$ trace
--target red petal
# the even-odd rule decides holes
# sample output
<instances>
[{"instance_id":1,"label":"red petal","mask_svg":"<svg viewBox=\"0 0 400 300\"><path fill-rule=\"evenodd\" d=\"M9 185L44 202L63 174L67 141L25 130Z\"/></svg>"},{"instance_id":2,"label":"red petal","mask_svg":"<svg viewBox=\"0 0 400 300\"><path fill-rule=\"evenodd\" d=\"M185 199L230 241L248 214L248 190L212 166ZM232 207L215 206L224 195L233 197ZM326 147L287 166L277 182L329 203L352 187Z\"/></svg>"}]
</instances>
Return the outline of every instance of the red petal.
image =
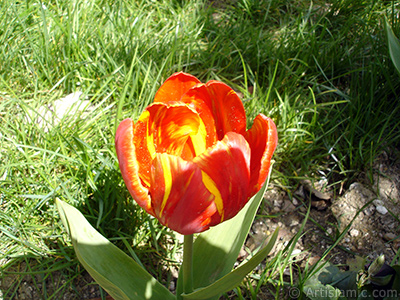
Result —
<instances>
[{"instance_id":1,"label":"red petal","mask_svg":"<svg viewBox=\"0 0 400 300\"><path fill-rule=\"evenodd\" d=\"M189 160L198 154L204 152L206 148L206 137L207 133L204 124L198 114L198 113L182 103L174 103L172 104L153 104L146 109L150 112L151 133L154 139L155 151L158 153L166 153L178 156L182 156Z\"/></svg>"},{"instance_id":2,"label":"red petal","mask_svg":"<svg viewBox=\"0 0 400 300\"><path fill-rule=\"evenodd\" d=\"M183 94L184 94L191 88L197 84L201 83L196 77L186 73L178 72L170 76L162 85L157 92L155 96L154 103L160 102L161 103L167 103L173 101L179 101Z\"/></svg>"},{"instance_id":3,"label":"red petal","mask_svg":"<svg viewBox=\"0 0 400 300\"><path fill-rule=\"evenodd\" d=\"M169 105L161 104L153 104L146 109L150 112L150 119L149 123L151 127L151 133L153 136L156 153L166 153L178 156L180 156L183 148L189 136L197 133L200 125L201 120L195 112L184 105L176 104Z\"/></svg>"},{"instance_id":4,"label":"red petal","mask_svg":"<svg viewBox=\"0 0 400 300\"><path fill-rule=\"evenodd\" d=\"M157 155L153 162L151 186L150 191L152 198L152 202L156 216L160 222L173 230L185 235L201 232L208 229L210 223L214 218L219 219L214 202L214 196L207 190L202 181L202 173L199 167L192 162L185 161L179 157L174 156L163 153Z\"/></svg>"},{"instance_id":5,"label":"red petal","mask_svg":"<svg viewBox=\"0 0 400 300\"><path fill-rule=\"evenodd\" d=\"M159 103L154 103L147 108L138 121L135 128L134 144L138 152L137 158L139 163L141 177L147 186L149 186L150 167L153 159L155 158L156 153L166 153L177 156L181 156L187 160L190 160L200 152L206 151L206 132L204 124L198 114L184 104L176 103L167 104Z\"/></svg>"},{"instance_id":6,"label":"red petal","mask_svg":"<svg viewBox=\"0 0 400 300\"><path fill-rule=\"evenodd\" d=\"M148 189L142 185L139 175L139 167L136 158L135 147L133 143L133 121L130 119L126 119L121 122L117 130L115 140L115 145L120 168L124 181L130 193L137 203L149 213L154 215L151 205L151 201L148 193Z\"/></svg>"},{"instance_id":7,"label":"red petal","mask_svg":"<svg viewBox=\"0 0 400 300\"><path fill-rule=\"evenodd\" d=\"M182 97L180 101L186 104L197 112L200 117L205 125L206 130L207 134L206 139L206 146L207 148L213 145L217 139L216 134L216 128L213 115L207 103L212 103L206 87L204 84L199 84L187 91Z\"/></svg>"},{"instance_id":8,"label":"red petal","mask_svg":"<svg viewBox=\"0 0 400 300\"><path fill-rule=\"evenodd\" d=\"M260 113L255 119L252 128L246 132L245 136L250 146L251 152L251 167L250 192L249 197L255 194L261 187L264 183L269 173L270 162L277 145L278 138L276 126L272 120Z\"/></svg>"},{"instance_id":9,"label":"red petal","mask_svg":"<svg viewBox=\"0 0 400 300\"><path fill-rule=\"evenodd\" d=\"M219 194L220 198L216 196L216 206L222 218L218 222L229 219L236 215L239 210L247 203L248 197L249 182L250 176L250 149L248 143L242 135L232 132L228 132L225 136L222 141L218 141L214 146L210 148L203 154L193 160L209 178L203 181L212 194Z\"/></svg>"},{"instance_id":10,"label":"red petal","mask_svg":"<svg viewBox=\"0 0 400 300\"><path fill-rule=\"evenodd\" d=\"M222 139L226 133L231 131L243 134L246 129L246 117L243 105L239 97L230 87L223 83L218 81L209 81L206 85L208 93L210 97L205 100L214 117L218 139L218 140L222 140Z\"/></svg>"}]
</instances>

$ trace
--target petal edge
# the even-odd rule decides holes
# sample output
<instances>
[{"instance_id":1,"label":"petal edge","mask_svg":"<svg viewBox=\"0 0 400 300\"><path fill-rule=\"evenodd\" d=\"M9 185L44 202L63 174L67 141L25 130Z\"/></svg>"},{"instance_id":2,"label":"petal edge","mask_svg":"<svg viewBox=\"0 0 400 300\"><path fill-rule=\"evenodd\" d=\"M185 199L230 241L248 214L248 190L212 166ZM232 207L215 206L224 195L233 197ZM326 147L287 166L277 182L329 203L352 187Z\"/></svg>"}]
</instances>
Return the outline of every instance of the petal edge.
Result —
<instances>
[{"instance_id":1,"label":"petal edge","mask_svg":"<svg viewBox=\"0 0 400 300\"><path fill-rule=\"evenodd\" d=\"M135 147L133 143L133 128L134 124L132 119L124 119L119 125L116 132L115 141L115 146L119 163L120 170L125 183L130 193L137 203L150 214L155 215L151 206L151 200L148 193L148 189L143 186L139 177L139 167L136 158Z\"/></svg>"},{"instance_id":2,"label":"petal edge","mask_svg":"<svg viewBox=\"0 0 400 300\"><path fill-rule=\"evenodd\" d=\"M207 103L214 117L218 140L222 140L227 132L234 132L244 134L246 129L246 114L241 100L234 90L230 87L222 82L211 80L206 85L209 96L209 103Z\"/></svg>"},{"instance_id":3,"label":"petal edge","mask_svg":"<svg viewBox=\"0 0 400 300\"><path fill-rule=\"evenodd\" d=\"M189 89L198 84L201 83L195 76L182 72L177 72L172 75L164 81L164 82L158 90L156 94L153 103L166 103L175 101L179 101L180 99Z\"/></svg>"},{"instance_id":4,"label":"petal edge","mask_svg":"<svg viewBox=\"0 0 400 300\"><path fill-rule=\"evenodd\" d=\"M262 114L258 114L255 119L252 128L246 132L245 137L250 146L251 152L251 166L250 189L249 197L253 196L261 187L264 183L269 173L270 165L272 156L277 146L278 138L276 126L272 119L269 118Z\"/></svg>"}]
</instances>

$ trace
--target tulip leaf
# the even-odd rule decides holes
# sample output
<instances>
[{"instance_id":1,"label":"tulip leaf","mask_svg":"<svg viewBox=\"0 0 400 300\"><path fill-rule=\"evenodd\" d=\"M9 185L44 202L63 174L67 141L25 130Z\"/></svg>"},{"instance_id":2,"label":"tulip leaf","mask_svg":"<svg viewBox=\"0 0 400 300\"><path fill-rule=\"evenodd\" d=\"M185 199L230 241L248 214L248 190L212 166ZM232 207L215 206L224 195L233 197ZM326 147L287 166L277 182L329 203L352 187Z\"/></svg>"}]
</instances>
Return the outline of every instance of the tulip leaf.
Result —
<instances>
[{"instance_id":1,"label":"tulip leaf","mask_svg":"<svg viewBox=\"0 0 400 300\"><path fill-rule=\"evenodd\" d=\"M220 224L199 235L194 242L193 255L193 288L196 289L206 287L213 283L227 274L230 273L248 234L268 184L267 181L260 190L235 217ZM182 276L179 276L177 286L177 297L179 300L182 293Z\"/></svg>"},{"instance_id":2,"label":"tulip leaf","mask_svg":"<svg viewBox=\"0 0 400 300\"><path fill-rule=\"evenodd\" d=\"M388 39L389 50L390 56L398 72L400 72L400 41L395 35L392 29L388 23L386 19L385 21L385 25Z\"/></svg>"},{"instance_id":3,"label":"tulip leaf","mask_svg":"<svg viewBox=\"0 0 400 300\"><path fill-rule=\"evenodd\" d=\"M77 209L66 203L60 200L56 200L57 207L63 222L70 236L78 259L88 272L96 281L101 286L107 291L114 300L145 299L176 299L174 295L131 258L121 250L119 249L93 228L81 213Z\"/></svg>"},{"instance_id":4,"label":"tulip leaf","mask_svg":"<svg viewBox=\"0 0 400 300\"><path fill-rule=\"evenodd\" d=\"M259 251L247 262L213 283L207 287L198 289L194 292L189 294L184 294L181 296L185 299L192 299L196 300L207 299L217 296L234 288L240 284L245 276L253 270L256 266L260 264L262 260L266 257L273 247L275 243L278 236L279 228L277 228L274 233L271 237L268 243L264 248Z\"/></svg>"}]
</instances>

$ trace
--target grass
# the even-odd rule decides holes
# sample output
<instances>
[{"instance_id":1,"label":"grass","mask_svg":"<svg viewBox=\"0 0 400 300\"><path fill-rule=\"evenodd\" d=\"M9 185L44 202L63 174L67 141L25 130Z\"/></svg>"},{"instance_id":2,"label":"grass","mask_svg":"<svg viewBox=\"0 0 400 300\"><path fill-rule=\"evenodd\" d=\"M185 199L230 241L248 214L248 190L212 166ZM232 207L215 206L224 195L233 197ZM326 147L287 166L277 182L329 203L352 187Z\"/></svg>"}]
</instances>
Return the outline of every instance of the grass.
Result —
<instances>
[{"instance_id":1,"label":"grass","mask_svg":"<svg viewBox=\"0 0 400 300\"><path fill-rule=\"evenodd\" d=\"M58 288L44 289L43 299L56 299L68 289L79 293L72 279L82 272L54 208L54 198L60 198L78 207L98 230L127 252L136 254L154 275L168 285L171 278L165 275L165 266L160 265L160 258L174 265L173 257L163 244L171 244L174 251L181 251L174 235L161 227L133 204L120 176L113 144L113 136L119 122L126 117L136 118L151 101L160 84L173 72L183 70L198 76L201 80L220 79L241 92L249 119L261 112L273 118L278 126L280 141L275 157L276 161L272 181L290 190L303 176L314 177L323 172L332 183L350 184L360 172L369 170L371 163L382 151L400 147L399 76L390 59L384 31L384 15L399 36L399 4L393 1L334 0L328 2L239 0L233 4L216 1L213 6L203 1L112 1L53 1L49 3L28 0L17 3L7 0L0 7L0 166L0 259L3 263L2 276L18 275L9 291L2 291L6 295L15 295L23 276L30 276L34 285L38 285L54 271L62 271L65 281L53 283ZM90 103L87 111L66 116L55 125L39 122L47 111L42 108L71 93L80 91ZM290 263L285 257L269 262L272 272L263 274L260 282L278 287L285 285L282 272ZM248 298L255 299L258 290L248 285L244 292ZM18 273L14 267L25 262L26 269ZM279 299L279 288L271 293Z\"/></svg>"}]
</instances>

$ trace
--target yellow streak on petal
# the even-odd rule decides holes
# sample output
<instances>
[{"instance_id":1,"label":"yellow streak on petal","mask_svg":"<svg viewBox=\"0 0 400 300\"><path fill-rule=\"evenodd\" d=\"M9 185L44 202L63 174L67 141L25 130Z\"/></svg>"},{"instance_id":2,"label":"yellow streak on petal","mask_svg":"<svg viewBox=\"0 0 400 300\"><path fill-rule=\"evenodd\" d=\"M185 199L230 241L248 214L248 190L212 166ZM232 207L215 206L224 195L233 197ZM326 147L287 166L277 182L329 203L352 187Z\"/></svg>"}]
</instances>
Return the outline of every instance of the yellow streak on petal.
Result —
<instances>
[{"instance_id":1,"label":"yellow streak on petal","mask_svg":"<svg viewBox=\"0 0 400 300\"><path fill-rule=\"evenodd\" d=\"M211 178L209 175L202 171L202 180L205 186L214 197L214 202L216 206L217 210L221 217L221 223L224 219L224 217L223 202L222 197L215 183Z\"/></svg>"},{"instance_id":2,"label":"yellow streak on petal","mask_svg":"<svg viewBox=\"0 0 400 300\"><path fill-rule=\"evenodd\" d=\"M202 153L206 150L206 141L207 133L205 125L201 119L199 117L199 127L195 135L191 135L191 138L196 156L200 155Z\"/></svg>"},{"instance_id":3,"label":"yellow streak on petal","mask_svg":"<svg viewBox=\"0 0 400 300\"><path fill-rule=\"evenodd\" d=\"M161 203L160 216L161 216L168 200L171 190L172 184L172 180L171 169L169 164L169 160L167 155L159 155L159 159L161 160L162 170L163 168L164 186L164 194L162 204Z\"/></svg>"},{"instance_id":4,"label":"yellow streak on petal","mask_svg":"<svg viewBox=\"0 0 400 300\"><path fill-rule=\"evenodd\" d=\"M147 148L153 160L155 158L156 154L156 152L154 144L154 139L152 130L151 125L149 121L150 116L150 112L146 110L141 114L141 115L138 121L145 123L146 123L147 133L146 131L146 136Z\"/></svg>"}]
</instances>

